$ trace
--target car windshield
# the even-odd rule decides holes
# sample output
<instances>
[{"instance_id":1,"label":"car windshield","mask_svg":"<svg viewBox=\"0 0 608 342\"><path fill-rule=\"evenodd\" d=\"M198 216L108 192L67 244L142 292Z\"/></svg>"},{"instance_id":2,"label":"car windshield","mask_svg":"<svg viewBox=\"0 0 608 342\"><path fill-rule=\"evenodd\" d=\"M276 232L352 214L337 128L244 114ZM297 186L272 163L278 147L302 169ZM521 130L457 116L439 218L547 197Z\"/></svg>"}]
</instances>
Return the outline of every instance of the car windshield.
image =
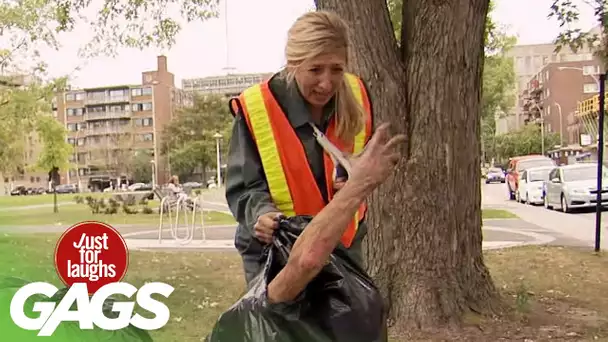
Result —
<instances>
[{"instance_id":1,"label":"car windshield","mask_svg":"<svg viewBox=\"0 0 608 342\"><path fill-rule=\"evenodd\" d=\"M517 166L517 170L520 171L536 167L552 166L556 166L552 159L538 158L540 159L526 160L525 160L518 162Z\"/></svg>"},{"instance_id":2,"label":"car windshield","mask_svg":"<svg viewBox=\"0 0 608 342\"><path fill-rule=\"evenodd\" d=\"M529 182L542 181L548 180L551 169L545 169L541 170L536 170L529 172L528 176L529 180L528 179Z\"/></svg>"},{"instance_id":3,"label":"car windshield","mask_svg":"<svg viewBox=\"0 0 608 342\"><path fill-rule=\"evenodd\" d=\"M587 167L574 168L568 169L563 169L564 182L576 181L591 180L597 179L597 165L591 165ZM607 174L607 169L604 169L604 178Z\"/></svg>"},{"instance_id":4,"label":"car windshield","mask_svg":"<svg viewBox=\"0 0 608 342\"><path fill-rule=\"evenodd\" d=\"M502 169L496 168L491 168L490 170L489 168L489 173L501 173L503 172Z\"/></svg>"}]
</instances>

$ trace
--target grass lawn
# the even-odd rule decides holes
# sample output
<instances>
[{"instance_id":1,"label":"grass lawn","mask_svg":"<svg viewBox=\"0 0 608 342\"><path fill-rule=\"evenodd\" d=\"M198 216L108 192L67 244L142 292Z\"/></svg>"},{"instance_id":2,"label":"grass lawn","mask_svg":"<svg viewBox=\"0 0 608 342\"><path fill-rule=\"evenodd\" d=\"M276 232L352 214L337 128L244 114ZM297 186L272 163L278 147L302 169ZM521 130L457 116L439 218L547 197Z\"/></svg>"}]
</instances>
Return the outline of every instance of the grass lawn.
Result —
<instances>
[{"instance_id":1,"label":"grass lawn","mask_svg":"<svg viewBox=\"0 0 608 342\"><path fill-rule=\"evenodd\" d=\"M4 208L46 204L53 205L53 194L44 194L42 195L18 196L0 196L0 209ZM107 198L120 194L120 192L112 193L92 192L94 193L66 194L58 194L57 199L58 203L65 202L74 202L74 197L78 195L82 197L92 196L96 198L102 197ZM203 194L211 193L219 190L211 189L202 189Z\"/></svg>"},{"instance_id":2,"label":"grass lawn","mask_svg":"<svg viewBox=\"0 0 608 342\"><path fill-rule=\"evenodd\" d=\"M511 212L506 210L496 209L482 209L482 218L485 219L505 219L518 218L517 215L516 215Z\"/></svg>"},{"instance_id":3,"label":"grass lawn","mask_svg":"<svg viewBox=\"0 0 608 342\"><path fill-rule=\"evenodd\" d=\"M605 270L608 265L608 259L603 255L595 255L590 251L570 248L530 246L487 252L485 258L497 286L512 310L503 317L488 319L468 316L463 330L445 337L437 332L424 341L542 341L550 340L607 341L608 335L608 274ZM153 333L154 340L166 342L189 342L200 341L210 330L219 314L235 302L244 291L240 257L234 252L144 252L132 251L126 280L137 286L147 281L164 281L177 288L167 302L172 314L167 326ZM52 261L52 253L58 235L6 236L0 236L0 265L13 265L9 267L0 267L0 271L32 280L42 280L58 283ZM392 341L403 341L395 337Z\"/></svg>"},{"instance_id":4,"label":"grass lawn","mask_svg":"<svg viewBox=\"0 0 608 342\"><path fill-rule=\"evenodd\" d=\"M166 303L171 311L171 319L163 329L152 332L154 341L171 342L199 341L213 326L220 313L236 301L245 289L239 255L233 252L211 252L205 253L181 252L144 252L132 251L130 255L130 263L125 281L139 287L147 282L159 281L174 285L175 290ZM47 281L61 287L62 285L56 274L53 262L53 251L59 235L39 235L17 236L5 234L0 236L0 276L15 276L34 281Z\"/></svg>"},{"instance_id":5,"label":"grass lawn","mask_svg":"<svg viewBox=\"0 0 608 342\"><path fill-rule=\"evenodd\" d=\"M53 194L43 194L41 195L19 196L0 196L0 208L8 208L25 206L46 204L51 205L53 204ZM58 194L57 199L58 203L67 202L74 202L74 197L79 194ZM105 193L91 193L89 194L81 194L85 196L90 195L96 198L101 197L108 198L113 194Z\"/></svg>"},{"instance_id":6,"label":"grass lawn","mask_svg":"<svg viewBox=\"0 0 608 342\"><path fill-rule=\"evenodd\" d=\"M0 211L0 226L49 225L59 224L64 225L71 225L84 220L96 220L111 224L148 224L157 225L159 221L159 216L156 210L158 207L158 201L150 201L149 207L155 209L154 213L150 214L126 214L120 208L118 213L113 215L105 214L92 214L90 208L85 204L76 204L63 206L59 207L58 213L54 213L52 207L47 207L24 210L18 210ZM232 215L214 211L206 212L205 220L206 224L231 224L235 222Z\"/></svg>"}]
</instances>

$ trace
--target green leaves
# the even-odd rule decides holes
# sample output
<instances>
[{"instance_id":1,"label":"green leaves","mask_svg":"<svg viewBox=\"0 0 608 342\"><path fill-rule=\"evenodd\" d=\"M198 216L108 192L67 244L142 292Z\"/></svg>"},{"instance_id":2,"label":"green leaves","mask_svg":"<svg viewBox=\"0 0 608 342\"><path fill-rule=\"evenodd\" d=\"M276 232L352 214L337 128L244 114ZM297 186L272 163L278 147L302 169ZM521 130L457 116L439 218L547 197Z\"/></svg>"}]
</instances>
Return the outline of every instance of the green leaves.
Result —
<instances>
[{"instance_id":1,"label":"green leaves","mask_svg":"<svg viewBox=\"0 0 608 342\"><path fill-rule=\"evenodd\" d=\"M554 0L547 18L555 18L558 22L562 30L555 40L556 47L555 52L557 53L565 47L568 47L575 52L587 48L603 60L605 66L608 65L608 37L602 41L601 37L596 33L590 32L585 32L578 28L573 27L580 22L580 9L577 2L570 0ZM601 30L605 32L608 27L608 14L606 10L608 6L607 0L587 0L583 2L585 6L591 6L598 21L601 25Z\"/></svg>"},{"instance_id":2,"label":"green leaves","mask_svg":"<svg viewBox=\"0 0 608 342\"><path fill-rule=\"evenodd\" d=\"M38 118L36 130L44 146L38 158L37 165L41 170L47 171L54 167L58 167L61 170L65 170L69 168L69 159L73 152L72 146L66 142L67 134L64 126L51 116L49 115L42 115Z\"/></svg>"},{"instance_id":3,"label":"green leaves","mask_svg":"<svg viewBox=\"0 0 608 342\"><path fill-rule=\"evenodd\" d=\"M540 125L535 124L528 124L518 131L513 132L496 136L494 148L497 159L504 159L515 156L534 154L540 154L542 151L542 137ZM544 137L544 142L545 152L554 148L554 146L559 144L559 134L553 133L545 132Z\"/></svg>"},{"instance_id":4,"label":"green leaves","mask_svg":"<svg viewBox=\"0 0 608 342\"><path fill-rule=\"evenodd\" d=\"M218 132L223 135L221 146L222 155L225 155L231 132L232 115L230 113L227 99L221 96L213 95L200 95L195 98L193 107L182 110L177 116L165 129L166 143L163 147L163 153L168 153L172 168L181 178L188 177L199 167L204 169L215 164L216 156L216 140L213 136Z\"/></svg>"},{"instance_id":5,"label":"green leaves","mask_svg":"<svg viewBox=\"0 0 608 342\"><path fill-rule=\"evenodd\" d=\"M0 173L12 174L19 169L23 170L27 160L25 147L27 146L30 134L39 128L40 120L46 120L44 115L51 115L51 100L55 91L65 86L65 79L59 79L49 83L44 83L32 77L21 76L7 77L0 77L0 146L4 147L0 149Z\"/></svg>"}]
</instances>

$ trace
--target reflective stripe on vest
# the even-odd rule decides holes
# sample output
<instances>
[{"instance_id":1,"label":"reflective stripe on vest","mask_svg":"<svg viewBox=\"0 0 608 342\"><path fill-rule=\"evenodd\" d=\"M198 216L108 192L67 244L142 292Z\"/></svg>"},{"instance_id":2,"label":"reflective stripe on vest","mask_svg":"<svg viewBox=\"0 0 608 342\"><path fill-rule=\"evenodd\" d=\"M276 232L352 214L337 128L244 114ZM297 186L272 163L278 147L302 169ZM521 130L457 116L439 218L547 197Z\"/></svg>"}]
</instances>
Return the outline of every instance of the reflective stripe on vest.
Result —
<instances>
[{"instance_id":1,"label":"reflective stripe on vest","mask_svg":"<svg viewBox=\"0 0 608 342\"><path fill-rule=\"evenodd\" d=\"M271 94L267 81L246 89L240 96L240 101L243 107L243 113L258 149L273 202L281 212L287 216L304 215L315 215L322 210L326 203L316 183L315 177L310 169L303 146L275 98ZM368 97L361 81L355 75L347 74L346 79L356 99L363 107L366 114L366 123L363 128L356 136L354 141L347 143L340 141L335 134L335 120L331 119L325 136L344 152L357 154L362 151L371 134L372 128L371 112ZM340 240L344 246L350 247L357 232L360 220L365 216L366 205L362 204ZM324 159L328 198L333 199L334 192L332 184L335 167L329 155L325 152Z\"/></svg>"}]
</instances>

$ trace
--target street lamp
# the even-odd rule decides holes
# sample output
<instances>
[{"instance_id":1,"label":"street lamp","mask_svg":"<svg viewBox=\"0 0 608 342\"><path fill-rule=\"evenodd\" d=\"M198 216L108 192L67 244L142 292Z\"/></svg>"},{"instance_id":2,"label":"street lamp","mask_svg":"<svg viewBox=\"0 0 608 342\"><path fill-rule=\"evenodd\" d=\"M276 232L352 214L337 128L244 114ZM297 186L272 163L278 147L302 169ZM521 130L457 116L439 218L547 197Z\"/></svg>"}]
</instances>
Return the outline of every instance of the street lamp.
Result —
<instances>
[{"instance_id":1,"label":"street lamp","mask_svg":"<svg viewBox=\"0 0 608 342\"><path fill-rule=\"evenodd\" d=\"M559 114L560 133L560 147L563 147L563 122L562 113L562 109L560 104L556 102L554 102L554 105L557 106Z\"/></svg>"},{"instance_id":2,"label":"street lamp","mask_svg":"<svg viewBox=\"0 0 608 342\"><path fill-rule=\"evenodd\" d=\"M222 183L221 178L221 172L220 145L220 141L223 137L218 130L213 136L216 140L216 149L217 177L217 187L221 187Z\"/></svg>"},{"instance_id":3,"label":"street lamp","mask_svg":"<svg viewBox=\"0 0 608 342\"><path fill-rule=\"evenodd\" d=\"M541 131L541 153L543 156L545 155L544 150L545 150L544 145L544 122L543 113L540 107L537 103L532 104L538 109L540 116L536 121L538 123L540 123Z\"/></svg>"},{"instance_id":4,"label":"street lamp","mask_svg":"<svg viewBox=\"0 0 608 342\"><path fill-rule=\"evenodd\" d=\"M156 165L155 160L151 160L150 162L152 170L152 188L155 189L156 187Z\"/></svg>"},{"instance_id":5,"label":"street lamp","mask_svg":"<svg viewBox=\"0 0 608 342\"><path fill-rule=\"evenodd\" d=\"M594 79L594 80L597 84L599 89L600 80L594 75L592 74L584 74L584 69L576 67L558 67L558 70L562 71L565 70L575 70L583 72L583 75L589 76Z\"/></svg>"}]
</instances>

